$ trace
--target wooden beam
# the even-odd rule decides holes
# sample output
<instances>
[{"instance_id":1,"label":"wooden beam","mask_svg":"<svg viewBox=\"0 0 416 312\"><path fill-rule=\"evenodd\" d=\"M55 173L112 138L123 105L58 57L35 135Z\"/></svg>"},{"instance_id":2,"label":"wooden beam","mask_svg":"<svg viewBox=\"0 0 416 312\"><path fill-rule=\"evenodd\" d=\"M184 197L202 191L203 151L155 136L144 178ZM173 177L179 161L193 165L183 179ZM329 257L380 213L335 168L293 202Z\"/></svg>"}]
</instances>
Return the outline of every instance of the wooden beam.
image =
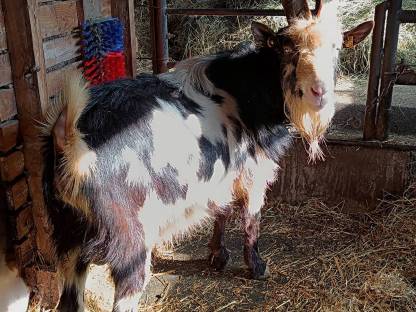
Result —
<instances>
[{"instance_id":1,"label":"wooden beam","mask_svg":"<svg viewBox=\"0 0 416 312\"><path fill-rule=\"evenodd\" d=\"M0 2L0 50L4 50L7 49L6 34L4 24L4 20L3 11Z\"/></svg>"},{"instance_id":2,"label":"wooden beam","mask_svg":"<svg viewBox=\"0 0 416 312\"><path fill-rule=\"evenodd\" d=\"M36 245L39 258L48 266L54 266L55 261L51 236L52 229L49 224L43 195L42 178L43 166L42 143L40 139L40 129L37 123L43 119L43 112L48 102L46 92L44 54L40 29L36 13L38 8L37 0L1 0L4 12L5 26L7 34L7 40L15 92L20 131L23 141L23 149L25 161L25 167L28 173L29 190L33 206L32 210L36 233Z\"/></svg>"},{"instance_id":3,"label":"wooden beam","mask_svg":"<svg viewBox=\"0 0 416 312\"><path fill-rule=\"evenodd\" d=\"M124 26L124 38L126 61L126 72L129 77L135 77L137 69L136 60L137 45L136 40L135 28L134 7L134 0L111 0L111 13L113 17L118 17Z\"/></svg>"}]
</instances>

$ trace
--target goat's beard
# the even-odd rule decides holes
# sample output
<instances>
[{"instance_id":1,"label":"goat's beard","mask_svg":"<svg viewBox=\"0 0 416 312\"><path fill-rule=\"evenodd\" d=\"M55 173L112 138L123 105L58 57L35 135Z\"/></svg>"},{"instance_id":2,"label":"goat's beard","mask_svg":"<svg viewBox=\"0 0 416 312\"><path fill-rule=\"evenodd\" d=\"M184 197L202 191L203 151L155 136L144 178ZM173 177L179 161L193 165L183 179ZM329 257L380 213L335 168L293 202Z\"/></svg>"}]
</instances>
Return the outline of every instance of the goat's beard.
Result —
<instances>
[{"instance_id":1,"label":"goat's beard","mask_svg":"<svg viewBox=\"0 0 416 312\"><path fill-rule=\"evenodd\" d=\"M285 96L285 101L286 103L285 108L286 114L292 124L307 143L308 144L307 149L309 160L310 162L314 162L318 159L324 160L324 152L322 151L321 144L324 140L324 135L330 124L335 111L334 105L332 102L328 103L321 109L317 111L312 108L309 104L302 101L303 100L290 94Z\"/></svg>"}]
</instances>

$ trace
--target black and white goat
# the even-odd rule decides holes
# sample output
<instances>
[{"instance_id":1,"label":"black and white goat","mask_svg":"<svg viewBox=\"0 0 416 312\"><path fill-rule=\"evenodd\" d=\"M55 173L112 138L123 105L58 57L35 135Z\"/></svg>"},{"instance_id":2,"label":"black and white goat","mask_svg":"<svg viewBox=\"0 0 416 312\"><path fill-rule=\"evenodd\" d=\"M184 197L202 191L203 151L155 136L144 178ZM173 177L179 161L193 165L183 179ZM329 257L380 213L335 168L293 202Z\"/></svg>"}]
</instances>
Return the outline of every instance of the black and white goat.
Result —
<instances>
[{"instance_id":1,"label":"black and white goat","mask_svg":"<svg viewBox=\"0 0 416 312\"><path fill-rule=\"evenodd\" d=\"M254 279L262 279L268 275L267 265L260 257L257 244L260 212L268 184L275 180L277 163L290 144L291 138L285 124L292 123L309 145L310 158L320 157L319 143L334 113L334 89L338 50L342 47L343 37L334 11L318 8L313 16L305 1L301 9L290 9L289 1L284 2L290 25L275 32L261 23L252 23L255 45L206 57L193 58L180 63L174 71L157 76L145 75L89 88L79 79L71 80L60 107L54 106L48 114L46 131L49 136L47 168L44 177L51 221L54 225L54 237L64 283L58 311L83 311L83 291L89 263L108 263L115 283L114 311L136 311L140 295L149 278L151 251L155 245L187 231L206 218L215 217L214 235L210 243L210 263L218 269L223 269L230 257L223 241L224 224L231 209L236 208L242 212L245 233L244 257ZM372 22L362 24L345 35L355 45L371 31Z\"/></svg>"}]
</instances>

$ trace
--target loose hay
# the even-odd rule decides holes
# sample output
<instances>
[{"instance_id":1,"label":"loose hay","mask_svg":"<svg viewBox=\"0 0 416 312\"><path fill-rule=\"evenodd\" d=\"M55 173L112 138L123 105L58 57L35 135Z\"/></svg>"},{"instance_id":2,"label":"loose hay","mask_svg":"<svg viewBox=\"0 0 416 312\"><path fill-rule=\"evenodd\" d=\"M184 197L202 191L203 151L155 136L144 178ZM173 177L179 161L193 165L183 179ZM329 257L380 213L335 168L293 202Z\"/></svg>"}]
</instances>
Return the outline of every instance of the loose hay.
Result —
<instances>
[{"instance_id":1,"label":"loose hay","mask_svg":"<svg viewBox=\"0 0 416 312\"><path fill-rule=\"evenodd\" d=\"M416 311L416 196L407 193L402 198L383 201L376 211L365 214L347 214L338 207L329 207L314 198L302 205L292 206L272 200L263 211L262 234L260 241L261 253L268 262L272 276L266 281L255 281L250 279L242 261L242 239L238 221L232 221L227 233L227 245L232 251L233 263L221 274L208 269L206 258L206 245L211 231L208 227L183 243L174 246L172 250L159 250L154 264L152 280L142 299L141 308L145 311Z\"/></svg>"}]
</instances>

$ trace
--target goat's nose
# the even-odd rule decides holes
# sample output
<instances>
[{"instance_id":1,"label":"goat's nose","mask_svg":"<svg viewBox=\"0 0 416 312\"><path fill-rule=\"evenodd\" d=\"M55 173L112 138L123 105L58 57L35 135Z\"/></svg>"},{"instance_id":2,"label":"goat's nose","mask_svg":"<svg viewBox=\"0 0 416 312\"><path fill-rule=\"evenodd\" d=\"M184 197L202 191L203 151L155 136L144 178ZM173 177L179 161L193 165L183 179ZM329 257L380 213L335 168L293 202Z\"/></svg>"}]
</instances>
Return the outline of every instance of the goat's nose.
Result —
<instances>
[{"instance_id":1,"label":"goat's nose","mask_svg":"<svg viewBox=\"0 0 416 312\"><path fill-rule=\"evenodd\" d=\"M324 89L321 85L317 84L313 86L312 85L311 90L312 94L316 97L321 97L325 94L325 90Z\"/></svg>"}]
</instances>

